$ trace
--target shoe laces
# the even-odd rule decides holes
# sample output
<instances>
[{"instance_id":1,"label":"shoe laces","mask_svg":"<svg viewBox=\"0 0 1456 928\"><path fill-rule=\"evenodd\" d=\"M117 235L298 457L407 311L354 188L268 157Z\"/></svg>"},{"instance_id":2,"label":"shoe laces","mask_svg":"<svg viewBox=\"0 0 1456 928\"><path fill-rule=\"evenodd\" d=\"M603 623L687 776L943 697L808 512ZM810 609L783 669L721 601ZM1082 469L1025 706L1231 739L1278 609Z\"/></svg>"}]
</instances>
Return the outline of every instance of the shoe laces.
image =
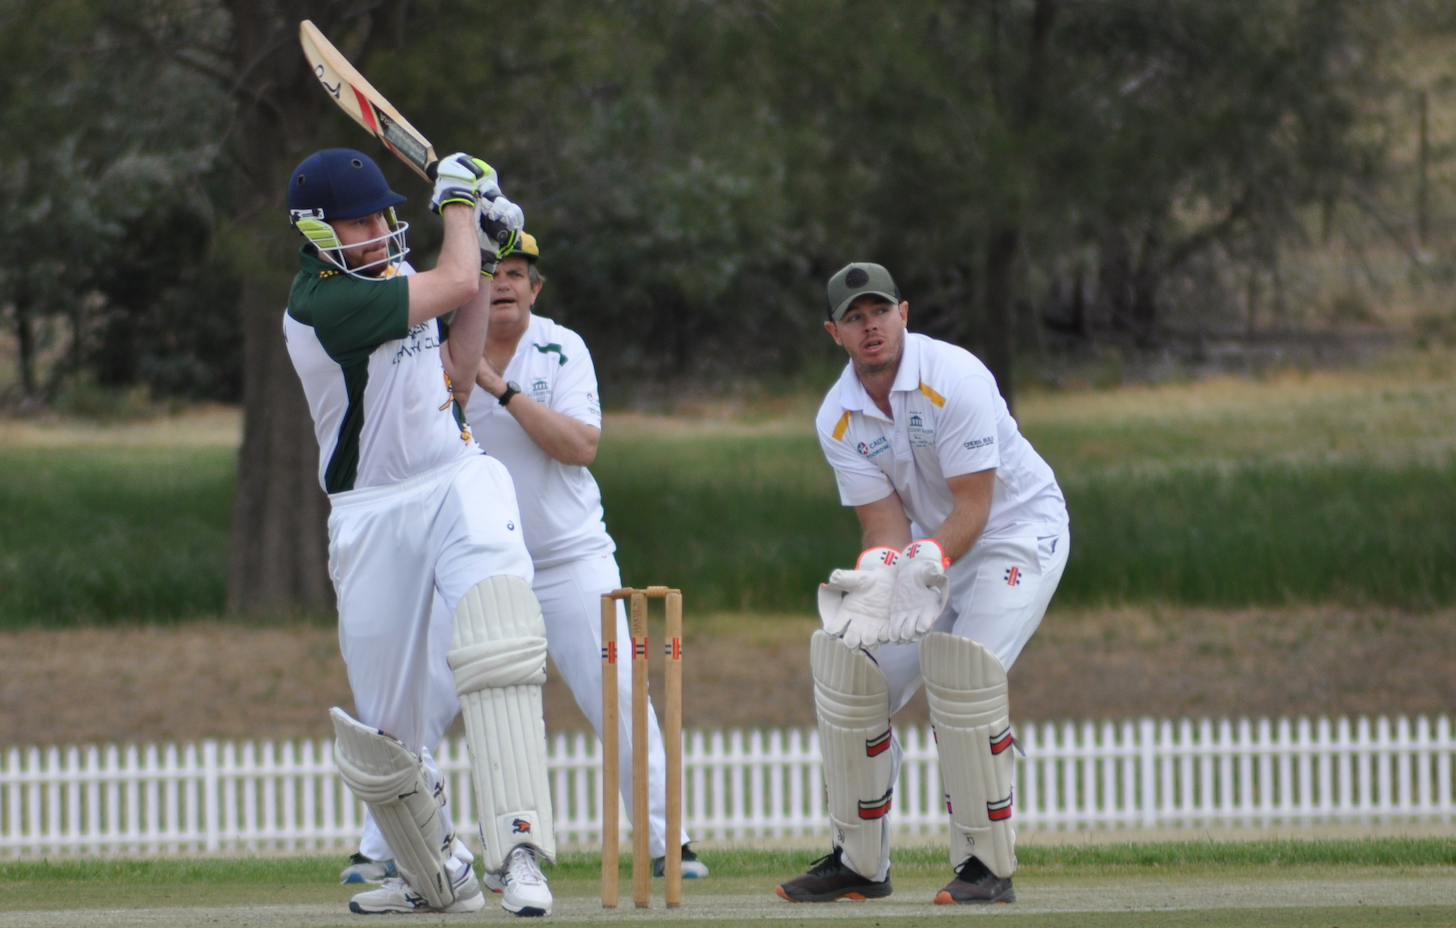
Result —
<instances>
[{"instance_id":1,"label":"shoe laces","mask_svg":"<svg viewBox=\"0 0 1456 928\"><path fill-rule=\"evenodd\" d=\"M842 860L842 849L836 847L831 853L814 861L811 865L807 875L821 877L836 873L845 869Z\"/></svg>"},{"instance_id":2,"label":"shoe laces","mask_svg":"<svg viewBox=\"0 0 1456 928\"><path fill-rule=\"evenodd\" d=\"M539 885L544 883L545 879L538 866L534 852L523 846L517 846L508 856L502 875L502 879L507 882L515 882L525 885Z\"/></svg>"}]
</instances>

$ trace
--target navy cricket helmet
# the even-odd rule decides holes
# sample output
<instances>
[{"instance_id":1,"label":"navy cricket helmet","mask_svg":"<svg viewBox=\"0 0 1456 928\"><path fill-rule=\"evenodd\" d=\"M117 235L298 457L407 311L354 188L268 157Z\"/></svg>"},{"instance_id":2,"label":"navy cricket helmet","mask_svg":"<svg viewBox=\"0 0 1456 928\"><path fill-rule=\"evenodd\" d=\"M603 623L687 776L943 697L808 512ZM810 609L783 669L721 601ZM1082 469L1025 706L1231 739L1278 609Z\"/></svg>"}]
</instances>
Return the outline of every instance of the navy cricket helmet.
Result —
<instances>
[{"instance_id":1,"label":"navy cricket helmet","mask_svg":"<svg viewBox=\"0 0 1456 928\"><path fill-rule=\"evenodd\" d=\"M290 210L322 210L325 220L358 218L392 207L405 201L405 197L392 191L378 166L368 155L353 149L336 148L319 151L305 159L292 173L288 190L288 206Z\"/></svg>"}]
</instances>

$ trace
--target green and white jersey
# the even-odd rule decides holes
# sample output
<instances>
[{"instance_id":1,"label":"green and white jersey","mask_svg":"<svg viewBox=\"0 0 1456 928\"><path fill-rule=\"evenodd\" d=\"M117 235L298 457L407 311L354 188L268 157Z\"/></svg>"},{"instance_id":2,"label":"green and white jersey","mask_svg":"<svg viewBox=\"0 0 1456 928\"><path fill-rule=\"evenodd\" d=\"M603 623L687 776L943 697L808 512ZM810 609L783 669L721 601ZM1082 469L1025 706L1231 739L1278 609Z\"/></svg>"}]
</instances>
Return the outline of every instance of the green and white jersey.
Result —
<instances>
[{"instance_id":1,"label":"green and white jersey","mask_svg":"<svg viewBox=\"0 0 1456 928\"><path fill-rule=\"evenodd\" d=\"M461 410L453 400L438 349L449 335L447 325L435 319L409 326L408 265L399 276L380 281L361 280L344 273L306 246L301 251L301 269L292 286L283 326L290 357L303 385L314 422L320 450L320 483L329 494L399 482L470 454L479 454Z\"/></svg>"}]
</instances>

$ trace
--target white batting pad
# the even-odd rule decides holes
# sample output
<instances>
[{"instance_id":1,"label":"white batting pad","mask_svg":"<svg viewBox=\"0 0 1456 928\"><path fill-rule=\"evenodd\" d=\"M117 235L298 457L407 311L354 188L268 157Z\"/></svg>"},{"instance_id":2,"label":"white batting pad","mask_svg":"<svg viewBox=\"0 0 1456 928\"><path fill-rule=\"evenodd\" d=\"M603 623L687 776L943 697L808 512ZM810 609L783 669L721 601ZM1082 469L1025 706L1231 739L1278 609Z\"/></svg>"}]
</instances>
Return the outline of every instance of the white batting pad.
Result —
<instances>
[{"instance_id":1,"label":"white batting pad","mask_svg":"<svg viewBox=\"0 0 1456 928\"><path fill-rule=\"evenodd\" d=\"M886 817L890 809L895 773L889 719L889 686L881 669L863 650L846 648L839 640L820 629L811 638L811 664L824 773L834 844L843 850L843 860L852 870L871 880L884 880L888 870L888 831Z\"/></svg>"},{"instance_id":2,"label":"white batting pad","mask_svg":"<svg viewBox=\"0 0 1456 928\"><path fill-rule=\"evenodd\" d=\"M395 857L397 868L408 884L435 908L444 908L455 901L455 889L447 866L454 834L442 834L439 810L444 794L435 795L420 758L395 738L360 723L336 706L329 711L336 731L335 762L347 787L367 805Z\"/></svg>"},{"instance_id":3,"label":"white batting pad","mask_svg":"<svg viewBox=\"0 0 1456 928\"><path fill-rule=\"evenodd\" d=\"M1016 870L1015 831L1011 823L1015 766L1010 726L1007 675L998 658L975 640L933 631L920 641L920 659L940 760L940 771L951 821L951 864L957 868L972 854L999 877L1009 877Z\"/></svg>"},{"instance_id":4,"label":"white batting pad","mask_svg":"<svg viewBox=\"0 0 1456 928\"><path fill-rule=\"evenodd\" d=\"M516 576L497 576L481 582L467 592L456 609L449 660L461 702L485 856L484 869L493 873L504 866L506 854L516 845L530 845L549 861L555 860L554 826L547 770L546 737L542 704L547 648L542 610L529 585Z\"/></svg>"}]
</instances>

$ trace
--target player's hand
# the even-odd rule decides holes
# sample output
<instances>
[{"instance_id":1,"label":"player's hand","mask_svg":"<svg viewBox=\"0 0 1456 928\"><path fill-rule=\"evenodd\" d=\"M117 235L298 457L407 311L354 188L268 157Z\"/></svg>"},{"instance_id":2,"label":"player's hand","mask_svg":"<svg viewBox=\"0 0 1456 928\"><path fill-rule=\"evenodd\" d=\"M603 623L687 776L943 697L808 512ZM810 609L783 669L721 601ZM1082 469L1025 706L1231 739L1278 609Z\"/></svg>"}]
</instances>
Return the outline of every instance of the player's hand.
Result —
<instances>
[{"instance_id":1,"label":"player's hand","mask_svg":"<svg viewBox=\"0 0 1456 928\"><path fill-rule=\"evenodd\" d=\"M520 207L502 195L498 195L492 200L479 200L478 234L483 274L492 277L500 258L511 253L518 242L521 229L524 225L524 214Z\"/></svg>"},{"instance_id":2,"label":"player's hand","mask_svg":"<svg viewBox=\"0 0 1456 928\"><path fill-rule=\"evenodd\" d=\"M475 208L478 199L477 187L485 177L493 177L494 173L488 164L463 152L458 152L438 161L435 185L429 205L432 212L440 213L445 205L458 203Z\"/></svg>"},{"instance_id":3,"label":"player's hand","mask_svg":"<svg viewBox=\"0 0 1456 928\"><path fill-rule=\"evenodd\" d=\"M902 554L890 603L890 642L913 642L926 635L944 610L949 597L949 579L944 572L949 563L939 543L931 539L922 539L911 543Z\"/></svg>"},{"instance_id":4,"label":"player's hand","mask_svg":"<svg viewBox=\"0 0 1456 928\"><path fill-rule=\"evenodd\" d=\"M889 640L889 609L900 557L893 548L871 548L860 554L855 570L836 569L818 591L818 609L826 632L839 638L849 648L872 647Z\"/></svg>"}]
</instances>

